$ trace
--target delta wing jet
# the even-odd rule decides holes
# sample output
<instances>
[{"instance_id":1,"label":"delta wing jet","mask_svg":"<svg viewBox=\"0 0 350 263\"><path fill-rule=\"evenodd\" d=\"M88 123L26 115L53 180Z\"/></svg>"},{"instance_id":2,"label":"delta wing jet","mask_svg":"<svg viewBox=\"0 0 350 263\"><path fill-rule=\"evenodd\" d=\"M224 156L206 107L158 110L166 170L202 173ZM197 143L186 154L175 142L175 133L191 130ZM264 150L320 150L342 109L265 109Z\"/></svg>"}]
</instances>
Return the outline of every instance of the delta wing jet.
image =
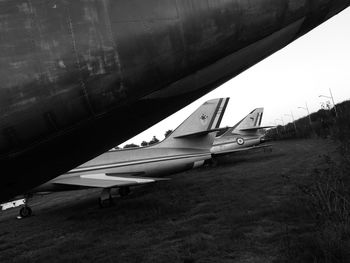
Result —
<instances>
[{"instance_id":1,"label":"delta wing jet","mask_svg":"<svg viewBox=\"0 0 350 263\"><path fill-rule=\"evenodd\" d=\"M211 149L212 155L215 156L228 154L236 152L245 151L260 148L272 147L266 144L261 145L264 134L262 131L263 129L272 128L272 126L266 126L262 127L261 125L264 109L262 108L257 108L250 113L243 119L234 126L229 128L221 135L215 138L215 140Z\"/></svg>"},{"instance_id":2,"label":"delta wing jet","mask_svg":"<svg viewBox=\"0 0 350 263\"><path fill-rule=\"evenodd\" d=\"M32 192L44 192L74 190L84 188L103 188L99 201L101 206L107 205L112 201L110 192L112 188L119 188L119 194L123 196L127 195L130 191L129 187L139 185L152 183L168 179L154 177L180 172L203 165L204 161L211 158L211 148L217 131L225 111L229 98L222 98L208 101L200 107L188 118L170 135L160 143L147 147L119 150L111 150L64 174L32 190ZM25 217L30 216L32 212L27 203L20 211L20 216Z\"/></svg>"}]
</instances>

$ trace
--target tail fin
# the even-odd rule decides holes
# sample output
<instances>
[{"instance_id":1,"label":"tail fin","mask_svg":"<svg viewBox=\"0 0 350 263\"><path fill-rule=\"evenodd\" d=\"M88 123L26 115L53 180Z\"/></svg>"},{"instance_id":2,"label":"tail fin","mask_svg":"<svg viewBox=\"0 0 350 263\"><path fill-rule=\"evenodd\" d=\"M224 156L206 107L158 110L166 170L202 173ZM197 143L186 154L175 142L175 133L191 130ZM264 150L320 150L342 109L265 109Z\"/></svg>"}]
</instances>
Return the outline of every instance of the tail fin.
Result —
<instances>
[{"instance_id":1,"label":"tail fin","mask_svg":"<svg viewBox=\"0 0 350 263\"><path fill-rule=\"evenodd\" d=\"M223 136L232 134L233 133L239 133L240 131L255 130L260 129L261 124L264 111L264 108L257 108L251 112L244 118L235 125L227 130Z\"/></svg>"},{"instance_id":2,"label":"tail fin","mask_svg":"<svg viewBox=\"0 0 350 263\"><path fill-rule=\"evenodd\" d=\"M220 130L219 127L228 103L230 98L221 98L212 100L206 102L201 106L191 115L171 134L163 141L155 146L158 147L170 147L193 148L206 148L210 149L212 145L215 135L211 134L214 132Z\"/></svg>"}]
</instances>

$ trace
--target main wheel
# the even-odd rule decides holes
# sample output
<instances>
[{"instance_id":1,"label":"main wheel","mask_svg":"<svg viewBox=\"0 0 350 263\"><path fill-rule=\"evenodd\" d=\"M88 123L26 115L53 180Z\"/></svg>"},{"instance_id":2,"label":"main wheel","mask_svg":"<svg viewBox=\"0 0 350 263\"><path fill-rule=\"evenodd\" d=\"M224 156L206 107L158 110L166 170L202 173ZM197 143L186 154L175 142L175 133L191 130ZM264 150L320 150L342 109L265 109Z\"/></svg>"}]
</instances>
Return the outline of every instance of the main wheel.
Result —
<instances>
[{"instance_id":1,"label":"main wheel","mask_svg":"<svg viewBox=\"0 0 350 263\"><path fill-rule=\"evenodd\" d=\"M19 213L22 218L30 217L32 214L32 210L29 206L25 206L21 208Z\"/></svg>"}]
</instances>

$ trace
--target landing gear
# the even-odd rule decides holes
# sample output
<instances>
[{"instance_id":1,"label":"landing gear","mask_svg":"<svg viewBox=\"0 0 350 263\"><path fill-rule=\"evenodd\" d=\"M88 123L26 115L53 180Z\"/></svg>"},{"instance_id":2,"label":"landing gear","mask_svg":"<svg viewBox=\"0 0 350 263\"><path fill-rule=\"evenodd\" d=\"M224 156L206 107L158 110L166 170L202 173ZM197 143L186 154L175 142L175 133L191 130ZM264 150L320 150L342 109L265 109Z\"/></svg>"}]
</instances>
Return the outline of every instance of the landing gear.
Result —
<instances>
[{"instance_id":1,"label":"landing gear","mask_svg":"<svg viewBox=\"0 0 350 263\"><path fill-rule=\"evenodd\" d=\"M21 219L31 217L33 213L31 208L28 203L29 203L29 199L33 196L32 195L29 195L25 196L24 206L20 209L19 214L17 217L17 219Z\"/></svg>"},{"instance_id":2,"label":"landing gear","mask_svg":"<svg viewBox=\"0 0 350 263\"><path fill-rule=\"evenodd\" d=\"M21 208L19 214L20 217L22 218L26 218L31 216L32 214L32 210L29 206L25 206Z\"/></svg>"},{"instance_id":3,"label":"landing gear","mask_svg":"<svg viewBox=\"0 0 350 263\"><path fill-rule=\"evenodd\" d=\"M125 187L120 187L118 191L118 192L121 197L125 197L125 196L129 195L130 191L130 188L127 186L123 186Z\"/></svg>"},{"instance_id":4,"label":"landing gear","mask_svg":"<svg viewBox=\"0 0 350 263\"><path fill-rule=\"evenodd\" d=\"M113 199L111 194L111 190L110 188L106 188L104 189L103 189L100 196L98 200L99 206L102 208L104 208L112 206L113 202Z\"/></svg>"}]
</instances>

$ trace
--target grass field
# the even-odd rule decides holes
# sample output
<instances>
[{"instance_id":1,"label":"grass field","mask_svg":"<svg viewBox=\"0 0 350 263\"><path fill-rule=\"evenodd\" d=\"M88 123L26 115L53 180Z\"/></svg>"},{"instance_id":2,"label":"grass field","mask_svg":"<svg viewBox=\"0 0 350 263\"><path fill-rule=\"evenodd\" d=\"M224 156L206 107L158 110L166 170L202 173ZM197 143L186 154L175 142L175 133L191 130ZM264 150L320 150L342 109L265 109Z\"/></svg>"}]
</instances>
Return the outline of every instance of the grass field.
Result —
<instances>
[{"instance_id":1,"label":"grass field","mask_svg":"<svg viewBox=\"0 0 350 263\"><path fill-rule=\"evenodd\" d=\"M134 189L131 195L124 199L115 198L115 205L106 209L99 209L97 203L99 191L93 190L59 193L34 198L32 205L35 215L26 220L16 220L17 210L7 211L0 214L0 262L177 262L293 262L293 254L297 249L294 241L299 239L312 228L312 222L308 220L306 207L301 204L295 186L287 178L291 178L295 181L303 181L322 160L322 154L336 155L336 145L330 140L311 139L276 142L272 153L258 152L233 155L220 158L216 167L205 167L172 176L173 180L155 185Z\"/></svg>"}]
</instances>

